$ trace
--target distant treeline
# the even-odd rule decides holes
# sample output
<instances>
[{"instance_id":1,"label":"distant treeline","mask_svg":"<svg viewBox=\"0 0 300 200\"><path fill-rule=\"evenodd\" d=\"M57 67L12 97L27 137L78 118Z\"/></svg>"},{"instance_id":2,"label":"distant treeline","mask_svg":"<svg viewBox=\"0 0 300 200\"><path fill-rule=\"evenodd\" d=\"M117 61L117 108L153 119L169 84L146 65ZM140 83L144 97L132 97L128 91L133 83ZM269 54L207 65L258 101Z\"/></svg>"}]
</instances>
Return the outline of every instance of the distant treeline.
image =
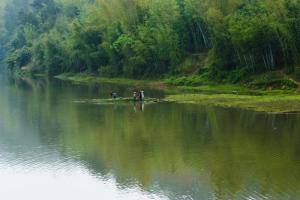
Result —
<instances>
[{"instance_id":1,"label":"distant treeline","mask_svg":"<svg viewBox=\"0 0 300 200\"><path fill-rule=\"evenodd\" d=\"M46 73L50 75L55 75L66 72L88 72L110 77L121 76L136 78L160 76L167 73L181 73L182 66L186 59L194 55L206 55L199 58L205 60L194 73L200 72L203 66L212 77L220 77L229 72L237 72L241 74L257 73L280 69L290 72L296 71L300 61L300 0L88 0L7 0L0 5L1 13L0 25L1 49L7 51L6 60L9 68L14 72L23 71Z\"/></svg>"}]
</instances>

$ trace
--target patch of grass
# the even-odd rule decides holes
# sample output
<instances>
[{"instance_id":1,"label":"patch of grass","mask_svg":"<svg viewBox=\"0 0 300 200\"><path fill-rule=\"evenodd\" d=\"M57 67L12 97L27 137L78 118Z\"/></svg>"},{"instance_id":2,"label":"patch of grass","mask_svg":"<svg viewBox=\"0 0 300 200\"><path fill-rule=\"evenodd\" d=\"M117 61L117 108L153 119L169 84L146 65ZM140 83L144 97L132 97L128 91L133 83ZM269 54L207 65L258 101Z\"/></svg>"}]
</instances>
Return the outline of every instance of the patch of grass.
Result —
<instances>
[{"instance_id":1,"label":"patch of grass","mask_svg":"<svg viewBox=\"0 0 300 200\"><path fill-rule=\"evenodd\" d=\"M267 95L293 94L298 86L297 82L280 71L269 72L259 75L254 75L248 78L244 75L248 73L244 70L235 70L231 72L224 75L223 79L218 81L213 81L211 77L213 75L206 71L199 75L181 76L176 77L172 76L165 79L164 83L171 86L176 86L176 88L183 92L198 93L198 92L205 93L230 94L234 94Z\"/></svg>"},{"instance_id":2,"label":"patch of grass","mask_svg":"<svg viewBox=\"0 0 300 200\"><path fill-rule=\"evenodd\" d=\"M241 85L227 84L223 84L221 85L206 85L191 87L193 86L178 86L177 88L182 91L185 92L192 93L196 93L215 94L260 94L260 92L259 91L251 90Z\"/></svg>"},{"instance_id":3,"label":"patch of grass","mask_svg":"<svg viewBox=\"0 0 300 200\"><path fill-rule=\"evenodd\" d=\"M248 95L254 95L258 96L265 95L285 95L294 94L296 93L295 89L280 89L266 90L257 88L257 89L247 87L242 85L227 84L223 84L221 85L212 85L194 86L196 87L188 86L177 86L176 88L181 91L185 93L194 93L215 94L227 94Z\"/></svg>"},{"instance_id":4,"label":"patch of grass","mask_svg":"<svg viewBox=\"0 0 300 200\"><path fill-rule=\"evenodd\" d=\"M182 103L194 103L204 105L214 106L229 107L233 107L252 110L263 112L277 113L300 112L300 95L268 95L256 96L246 95L224 94L215 94L211 95L205 94L182 94L180 95L171 95L166 97L165 100L168 101Z\"/></svg>"}]
</instances>

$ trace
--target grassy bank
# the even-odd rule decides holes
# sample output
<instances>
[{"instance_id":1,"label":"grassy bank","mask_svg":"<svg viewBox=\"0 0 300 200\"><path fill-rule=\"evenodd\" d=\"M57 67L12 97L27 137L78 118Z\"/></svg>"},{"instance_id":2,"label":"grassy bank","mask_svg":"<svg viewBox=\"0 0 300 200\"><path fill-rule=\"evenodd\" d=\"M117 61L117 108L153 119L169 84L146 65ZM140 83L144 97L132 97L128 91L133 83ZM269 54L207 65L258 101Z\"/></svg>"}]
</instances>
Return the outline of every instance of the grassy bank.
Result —
<instances>
[{"instance_id":1,"label":"grassy bank","mask_svg":"<svg viewBox=\"0 0 300 200\"><path fill-rule=\"evenodd\" d=\"M85 74L63 74L55 77L62 80L66 80L81 84L93 83L98 84L104 83L119 84L141 87L150 87L165 90L169 95L164 99L169 102L190 103L213 106L231 107L274 113L279 113L300 112L300 95L296 92L296 88L273 89L255 88L250 88L243 85L226 84L218 85L185 86L169 86L164 80L137 80L122 78L106 78Z\"/></svg>"},{"instance_id":2,"label":"grassy bank","mask_svg":"<svg viewBox=\"0 0 300 200\"><path fill-rule=\"evenodd\" d=\"M213 106L230 107L245 109L258 111L262 112L277 113L289 113L300 112L300 95L264 95L260 96L252 95L246 95L224 94L181 94L179 95L171 95L166 97L166 101L182 103L193 103L197 104Z\"/></svg>"},{"instance_id":3,"label":"grassy bank","mask_svg":"<svg viewBox=\"0 0 300 200\"><path fill-rule=\"evenodd\" d=\"M98 84L103 83L120 84L129 85L148 85L156 81L144 80L138 80L122 78L109 78L101 77L84 73L80 74L65 73L54 77L57 78L57 79L71 81L77 83L94 83Z\"/></svg>"},{"instance_id":4,"label":"grassy bank","mask_svg":"<svg viewBox=\"0 0 300 200\"><path fill-rule=\"evenodd\" d=\"M168 91L168 93L176 93L174 89L175 88L169 88L160 80L140 80L124 78L111 78L99 77L99 76L82 73L83 74L76 74L66 73L56 76L55 77L55 78L66 81L70 81L74 83L81 84L99 84L103 83L114 84L118 84L131 86L139 88L142 87L154 88L156 89Z\"/></svg>"},{"instance_id":5,"label":"grassy bank","mask_svg":"<svg viewBox=\"0 0 300 200\"><path fill-rule=\"evenodd\" d=\"M235 72L230 73L223 77L222 79L214 80L209 73L203 73L198 75L194 75L180 76L176 77L172 76L165 79L164 82L169 85L173 85L182 90L189 92L197 92L229 94L249 94L253 95L276 94L291 94L295 92L299 86L299 83L285 73L281 71L273 71L260 74L256 74L245 77L240 78L239 77L240 81L236 81L237 78L231 78L236 77Z\"/></svg>"}]
</instances>

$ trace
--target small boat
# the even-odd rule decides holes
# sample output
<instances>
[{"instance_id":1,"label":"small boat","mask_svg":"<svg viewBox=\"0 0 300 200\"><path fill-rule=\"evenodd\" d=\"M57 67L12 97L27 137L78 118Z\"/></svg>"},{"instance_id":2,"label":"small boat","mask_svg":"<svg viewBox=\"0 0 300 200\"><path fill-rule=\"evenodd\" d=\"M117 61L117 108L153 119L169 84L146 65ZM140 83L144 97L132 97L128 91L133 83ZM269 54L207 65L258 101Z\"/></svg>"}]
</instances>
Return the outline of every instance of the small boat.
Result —
<instances>
[{"instance_id":1,"label":"small boat","mask_svg":"<svg viewBox=\"0 0 300 200\"><path fill-rule=\"evenodd\" d=\"M137 103L146 103L144 104L155 103L162 102L162 100L157 98L144 98L144 100L135 99L131 98L127 98L117 97L118 98L101 99L92 99L84 100L74 101L74 103L82 103L99 104L113 104L117 103L120 104Z\"/></svg>"}]
</instances>

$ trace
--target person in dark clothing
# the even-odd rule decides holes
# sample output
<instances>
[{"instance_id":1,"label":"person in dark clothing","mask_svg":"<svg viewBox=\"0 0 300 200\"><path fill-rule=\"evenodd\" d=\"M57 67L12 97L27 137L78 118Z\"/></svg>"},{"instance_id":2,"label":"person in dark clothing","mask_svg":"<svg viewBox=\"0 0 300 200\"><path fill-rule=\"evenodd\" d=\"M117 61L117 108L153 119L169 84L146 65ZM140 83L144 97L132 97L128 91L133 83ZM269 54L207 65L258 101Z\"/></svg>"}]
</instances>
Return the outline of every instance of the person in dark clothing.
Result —
<instances>
[{"instance_id":1,"label":"person in dark clothing","mask_svg":"<svg viewBox=\"0 0 300 200\"><path fill-rule=\"evenodd\" d=\"M116 99L117 97L118 96L116 92L111 92L111 94L110 92L111 98Z\"/></svg>"},{"instance_id":2,"label":"person in dark clothing","mask_svg":"<svg viewBox=\"0 0 300 200\"><path fill-rule=\"evenodd\" d=\"M139 92L139 99L140 101L144 101L145 96L144 95L144 91L142 90L140 91Z\"/></svg>"}]
</instances>

